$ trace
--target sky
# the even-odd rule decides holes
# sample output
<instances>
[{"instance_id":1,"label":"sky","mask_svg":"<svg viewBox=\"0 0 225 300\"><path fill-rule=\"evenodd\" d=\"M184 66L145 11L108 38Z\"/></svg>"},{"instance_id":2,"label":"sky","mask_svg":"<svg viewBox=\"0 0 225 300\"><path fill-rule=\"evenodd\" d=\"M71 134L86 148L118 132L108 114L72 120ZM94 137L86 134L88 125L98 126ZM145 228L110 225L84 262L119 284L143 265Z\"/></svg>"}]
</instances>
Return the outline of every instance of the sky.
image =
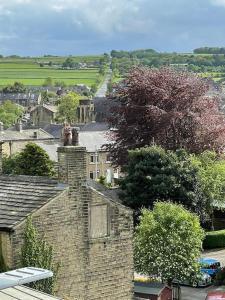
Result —
<instances>
[{"instance_id":1,"label":"sky","mask_svg":"<svg viewBox=\"0 0 225 300\"><path fill-rule=\"evenodd\" d=\"M195 48L203 46L225 46L225 0L0 0L0 54L7 55L15 54L24 56L45 55L49 54L56 55L75 55L98 54L114 50L129 50L151 48L161 52L190 52Z\"/></svg>"}]
</instances>

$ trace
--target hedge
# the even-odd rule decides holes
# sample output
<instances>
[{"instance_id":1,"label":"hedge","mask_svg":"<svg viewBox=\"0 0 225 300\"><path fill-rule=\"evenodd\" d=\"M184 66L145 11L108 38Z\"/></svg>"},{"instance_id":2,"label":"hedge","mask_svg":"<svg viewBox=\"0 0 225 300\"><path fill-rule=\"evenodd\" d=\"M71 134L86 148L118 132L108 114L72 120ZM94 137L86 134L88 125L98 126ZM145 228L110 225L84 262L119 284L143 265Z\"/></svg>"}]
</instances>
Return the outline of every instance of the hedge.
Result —
<instances>
[{"instance_id":1,"label":"hedge","mask_svg":"<svg viewBox=\"0 0 225 300\"><path fill-rule=\"evenodd\" d=\"M225 230L217 230L219 231L215 231L207 232L205 238L203 242L203 248L206 249L221 248L225 248Z\"/></svg>"}]
</instances>

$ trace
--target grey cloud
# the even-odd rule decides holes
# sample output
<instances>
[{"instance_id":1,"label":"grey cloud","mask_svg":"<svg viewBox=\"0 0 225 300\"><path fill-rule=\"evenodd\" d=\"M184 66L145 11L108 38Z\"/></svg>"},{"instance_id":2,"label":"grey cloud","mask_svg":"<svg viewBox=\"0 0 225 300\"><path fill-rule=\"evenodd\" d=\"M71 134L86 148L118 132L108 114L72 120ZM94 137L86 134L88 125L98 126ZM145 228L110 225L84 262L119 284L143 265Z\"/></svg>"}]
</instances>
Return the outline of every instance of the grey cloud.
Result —
<instances>
[{"instance_id":1,"label":"grey cloud","mask_svg":"<svg viewBox=\"0 0 225 300\"><path fill-rule=\"evenodd\" d=\"M47 0L0 0L0 53L6 54L15 53L28 55L45 53L64 54L100 53L113 49L154 48L161 51L188 51L198 46L211 45L222 45L225 32L223 24L225 12L220 6L225 4L225 0Z\"/></svg>"}]
</instances>

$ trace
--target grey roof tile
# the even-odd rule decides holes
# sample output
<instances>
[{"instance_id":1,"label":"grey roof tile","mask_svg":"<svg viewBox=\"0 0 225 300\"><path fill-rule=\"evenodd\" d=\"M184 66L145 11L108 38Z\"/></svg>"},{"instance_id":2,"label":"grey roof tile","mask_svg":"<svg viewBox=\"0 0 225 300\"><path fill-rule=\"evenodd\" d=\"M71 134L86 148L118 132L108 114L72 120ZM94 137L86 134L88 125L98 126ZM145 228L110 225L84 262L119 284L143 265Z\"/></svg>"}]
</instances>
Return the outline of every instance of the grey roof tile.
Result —
<instances>
[{"instance_id":1,"label":"grey roof tile","mask_svg":"<svg viewBox=\"0 0 225 300\"><path fill-rule=\"evenodd\" d=\"M53 180L46 178L34 176L5 176L1 175L0 178L0 230L9 230L22 221L32 212L38 209L61 193L67 186L62 184L58 184L57 180Z\"/></svg>"}]
</instances>

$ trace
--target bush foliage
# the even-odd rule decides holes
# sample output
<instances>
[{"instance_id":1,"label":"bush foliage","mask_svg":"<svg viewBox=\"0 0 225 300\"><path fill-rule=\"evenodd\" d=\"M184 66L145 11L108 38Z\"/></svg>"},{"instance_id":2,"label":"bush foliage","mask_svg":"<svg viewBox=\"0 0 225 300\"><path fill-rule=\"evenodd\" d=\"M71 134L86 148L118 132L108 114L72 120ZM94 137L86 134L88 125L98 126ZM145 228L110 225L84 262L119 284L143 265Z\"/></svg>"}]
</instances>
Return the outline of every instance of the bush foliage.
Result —
<instances>
[{"instance_id":1,"label":"bush foliage","mask_svg":"<svg viewBox=\"0 0 225 300\"><path fill-rule=\"evenodd\" d=\"M11 157L3 157L3 174L17 174L22 175L41 176L45 176L49 177L54 175L54 163L50 159L48 155L45 150L44 150L39 146L34 143L28 143L23 150L19 153Z\"/></svg>"},{"instance_id":2,"label":"bush foliage","mask_svg":"<svg viewBox=\"0 0 225 300\"><path fill-rule=\"evenodd\" d=\"M223 248L225 247L225 230L217 230L219 231L215 231L207 232L203 243L203 248L206 249Z\"/></svg>"},{"instance_id":3,"label":"bush foliage","mask_svg":"<svg viewBox=\"0 0 225 300\"><path fill-rule=\"evenodd\" d=\"M175 279L179 280L183 280L190 277L193 281L194 280L199 271L199 265L196 259L200 256L202 241L204 233L200 225L199 218L185 209L180 205L169 203L157 202L152 211L144 209L141 216L140 223L137 227L134 242L135 248L134 246L135 267L136 271L147 276L152 275L159 277L165 282L169 284Z\"/></svg>"}]
</instances>

